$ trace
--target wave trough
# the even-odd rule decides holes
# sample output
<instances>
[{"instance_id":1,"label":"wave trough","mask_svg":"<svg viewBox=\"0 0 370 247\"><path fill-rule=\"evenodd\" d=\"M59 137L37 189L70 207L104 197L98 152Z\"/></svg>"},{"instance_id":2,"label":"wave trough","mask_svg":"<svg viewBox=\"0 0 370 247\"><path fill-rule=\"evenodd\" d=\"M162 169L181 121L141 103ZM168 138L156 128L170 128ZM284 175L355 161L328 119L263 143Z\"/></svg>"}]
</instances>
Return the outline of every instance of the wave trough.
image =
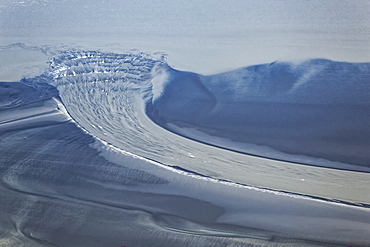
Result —
<instances>
[{"instance_id":1,"label":"wave trough","mask_svg":"<svg viewBox=\"0 0 370 247\"><path fill-rule=\"evenodd\" d=\"M0 188L10 200L1 207L11 215L15 230L4 233L9 241L18 242L10 238L15 234L25 241L35 241L39 244L66 243L55 231L38 231L37 225L29 223L50 207L67 216L55 221L55 227L68 226L65 235L74 236L88 220L92 209L105 224L117 221L109 218L118 211L122 221L136 229L152 229L153 235L141 240L141 244L157 239L159 246L170 236L185 241L192 239L201 243L207 239L229 243L275 243L281 241L305 243L310 240L312 244L363 242L368 241L368 235L356 230L367 227L368 198L367 191L369 173L346 171L341 169L366 171L366 165L353 163L347 164L322 158L316 153L310 156L278 149L293 139L280 138L281 143L275 147L272 142L260 144L254 140L268 140L267 136L276 138L277 132L286 133L299 132L299 118L306 114L305 121L319 112L319 105L325 114L335 108L339 114L347 107L357 106L367 110L366 91L359 93L355 98L348 96L344 105L334 100L342 98L339 93L330 94L331 99L324 97L320 103L312 97L303 98L302 93L318 91L314 87L300 92L305 85L311 85L320 71L332 66L342 68L351 65L324 60L312 60L299 64L276 63L250 67L212 76L174 70L163 59L142 53L117 54L94 51L69 50L59 53L51 59L49 68L41 76L24 79L18 83L1 84L3 118L22 115L17 126L7 120L8 127L0 123L3 139L0 151L10 156L1 157L0 168L3 175ZM116 243L123 233L129 236L132 229L117 224L117 231L108 239ZM10 207L12 199L28 197L32 203L22 202L20 211ZM342 227L339 223L344 219L348 221L347 232L339 240L332 237ZM79 220L70 224L66 219L78 208ZM258 120L261 129L273 126L270 132L259 132L255 125ZM318 224L315 233L305 234L312 224ZM130 244L135 245L138 235L126 237ZM359 71L367 71L364 64L354 64ZM285 79L294 78L295 82L285 86ZM320 68L311 69L311 64L324 63ZM337 128L348 127L349 122L339 124ZM293 160L303 161L312 167L299 164ZM289 120L297 126L290 130ZM67 206L65 211L61 210L60 202ZM322 118L320 125L330 124ZM321 168L317 165L338 168L334 169ZM33 125L23 126L24 120ZM89 225L93 233L96 225ZM294 239L285 234L294 234ZM71 243L78 240L70 238Z\"/></svg>"},{"instance_id":2,"label":"wave trough","mask_svg":"<svg viewBox=\"0 0 370 247\"><path fill-rule=\"evenodd\" d=\"M161 59L156 59L144 53L132 54L118 54L95 52L71 51L54 58L51 65L52 84L58 88L63 101L72 117L87 130L94 135L121 148L158 160L165 150L183 155L192 156L192 151L185 147L174 148L170 139L162 141L160 136L148 131L147 116L158 125L175 133L200 142L247 154L310 165L361 171L370 171L369 160L370 118L368 111L370 107L369 82L369 63L347 63L318 59L310 60L297 64L282 62L252 66L216 75L204 76L194 73L174 70ZM171 157L178 160L180 164L169 160L164 162L182 166L181 158Z\"/></svg>"}]
</instances>

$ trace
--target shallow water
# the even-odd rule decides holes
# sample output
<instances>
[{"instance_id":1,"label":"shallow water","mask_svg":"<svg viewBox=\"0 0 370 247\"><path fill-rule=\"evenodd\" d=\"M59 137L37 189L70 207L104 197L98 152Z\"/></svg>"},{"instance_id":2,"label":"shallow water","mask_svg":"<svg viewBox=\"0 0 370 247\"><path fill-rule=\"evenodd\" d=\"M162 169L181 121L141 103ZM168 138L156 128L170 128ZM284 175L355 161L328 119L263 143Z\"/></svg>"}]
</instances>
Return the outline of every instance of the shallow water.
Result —
<instances>
[{"instance_id":1,"label":"shallow water","mask_svg":"<svg viewBox=\"0 0 370 247\"><path fill-rule=\"evenodd\" d=\"M110 150L110 155L119 160L119 164L109 162L90 146L96 142L72 123L63 123L44 127L39 127L2 134L0 171L2 175L1 185L2 195L1 212L2 244L6 246L86 246L116 245L139 246L160 246L167 245L176 246L191 245L214 246L226 244L233 246L289 246L294 243L303 246L326 246L328 242L335 244L364 244L368 242L366 230L368 209L324 202L282 193L271 193L267 191L226 185L177 173L159 167L147 161ZM340 229L346 228L346 234L339 236L335 233ZM312 233L306 232L314 226L317 230Z\"/></svg>"},{"instance_id":2,"label":"shallow water","mask_svg":"<svg viewBox=\"0 0 370 247\"><path fill-rule=\"evenodd\" d=\"M366 0L316 1L277 1L267 0L195 1L150 0L131 1L109 0L1 0L0 8L0 246L299 246L369 246L369 126L369 78L370 2Z\"/></svg>"},{"instance_id":3,"label":"shallow water","mask_svg":"<svg viewBox=\"0 0 370 247\"><path fill-rule=\"evenodd\" d=\"M9 246L27 245L32 246L99 246L103 245L150 246L216 246L220 245L243 246L290 246L365 245L370 242L368 229L369 216L368 173L322 168L250 156L207 145L184 138L168 131L152 122L145 112L145 103L153 102L153 82L159 83L166 77L156 77L162 68L171 70L163 60L142 53L120 54L73 50L62 52L51 61L50 68L40 76L24 79L19 83L2 83L1 92L3 96L1 115L3 120L0 126L1 135L0 152L2 202L1 211L2 244ZM164 97L159 86L155 94L158 100ZM18 125L19 121L31 121L26 125ZM9 90L17 93L10 95Z\"/></svg>"}]
</instances>

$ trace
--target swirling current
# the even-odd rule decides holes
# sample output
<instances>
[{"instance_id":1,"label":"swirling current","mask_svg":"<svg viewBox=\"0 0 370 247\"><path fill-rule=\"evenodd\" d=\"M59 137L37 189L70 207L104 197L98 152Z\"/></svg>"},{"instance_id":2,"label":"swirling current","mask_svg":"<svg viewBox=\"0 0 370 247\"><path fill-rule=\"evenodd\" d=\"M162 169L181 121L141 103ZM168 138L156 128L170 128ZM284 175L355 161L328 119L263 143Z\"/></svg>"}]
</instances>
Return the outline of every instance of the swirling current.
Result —
<instances>
[{"instance_id":1,"label":"swirling current","mask_svg":"<svg viewBox=\"0 0 370 247\"><path fill-rule=\"evenodd\" d=\"M250 67L213 76L203 76L193 73L177 71L171 68L162 60L156 60L143 53L122 55L80 51L82 52L67 52L54 59L51 65L52 84L58 88L64 104L73 118L85 129L94 135L122 149L168 164L183 167L192 162L194 150L175 141L173 135L167 136L150 122L146 114L159 125L176 133L206 143L239 152L281 160L319 166L352 170L369 171L368 162L367 141L370 136L368 125L369 121L368 64L354 64L334 62L327 60L312 60L296 65L283 62ZM212 154L196 154L205 163L214 163ZM233 167L227 157L223 162ZM217 159L223 159L221 153Z\"/></svg>"},{"instance_id":2,"label":"swirling current","mask_svg":"<svg viewBox=\"0 0 370 247\"><path fill-rule=\"evenodd\" d=\"M2 190L27 195L27 200L17 212L6 210L12 219L0 218L5 222L11 221L16 233L4 229L4 239L14 246L25 237L29 241L46 246L56 244L68 246L56 232L42 231L30 223L29 217L37 217L56 200L80 216L71 224L69 215L55 217L55 229L62 227L64 235L73 236L85 226L91 231L102 232L86 222L100 218L85 215L104 215L103 223L112 225L112 233L104 232L116 245L121 227L125 230L128 244L140 246L156 239L152 246L163 246L163 241L173 246L192 241L203 246L214 246L223 243L239 246L247 244L292 243L303 245L348 244L355 240L358 245L368 244L366 207L370 202L367 190L370 167L368 162L369 132L369 64L342 63L321 59L308 60L297 64L284 62L252 66L229 72L208 76L176 70L170 67L163 57L141 53L116 54L97 51L69 50L54 53L44 74L31 78L24 78L18 83L2 83L1 111L8 116L1 120L2 152L11 155L1 159ZM352 226L340 239L331 237L343 221ZM125 214L121 220L129 222L124 228L113 219L117 210ZM133 229L152 232L140 241ZM319 226L313 234L307 233L313 224ZM306 206L314 215L302 213ZM11 118L18 114L27 114L20 119ZM84 242L97 247L95 240ZM71 238L70 243L83 243ZM20 161L13 162L11 158L19 157ZM34 184L35 179L45 186ZM227 200L218 200L221 194ZM33 140L31 147L26 140ZM27 150L18 151L17 146Z\"/></svg>"},{"instance_id":3,"label":"swirling current","mask_svg":"<svg viewBox=\"0 0 370 247\"><path fill-rule=\"evenodd\" d=\"M144 53L119 54L88 51L73 50L63 52L52 58L49 70L39 77L24 80L27 84L44 85L50 84L56 87L69 115L85 130L93 136L123 150L169 166L211 177L239 183L288 191L292 189L276 182L286 177L299 179L300 169L311 169L297 164L304 164L350 170L369 171L367 145L369 115L368 64L354 64L334 62L327 60L310 60L297 65L284 62L249 67L213 76L203 76L193 73L174 70L165 61L163 57L157 58ZM325 170L312 168L312 177L316 184L331 180ZM188 141L180 136L201 142ZM163 129L168 129L181 136L176 135ZM271 178L264 172L270 170ZM333 143L335 137L339 141Z\"/></svg>"}]
</instances>

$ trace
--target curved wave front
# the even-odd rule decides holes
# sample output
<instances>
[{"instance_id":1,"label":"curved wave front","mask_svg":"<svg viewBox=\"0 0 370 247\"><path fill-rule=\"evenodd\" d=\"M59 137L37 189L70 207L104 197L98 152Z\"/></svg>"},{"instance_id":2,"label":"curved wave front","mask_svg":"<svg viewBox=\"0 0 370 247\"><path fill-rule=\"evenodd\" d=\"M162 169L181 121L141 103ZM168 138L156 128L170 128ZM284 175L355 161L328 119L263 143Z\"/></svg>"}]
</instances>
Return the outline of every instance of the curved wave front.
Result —
<instances>
[{"instance_id":1,"label":"curved wave front","mask_svg":"<svg viewBox=\"0 0 370 247\"><path fill-rule=\"evenodd\" d=\"M118 54L89 51L70 50L58 53L50 62L50 66L44 74L15 83L3 83L1 109L9 119L2 120L3 153L10 157L3 159L3 186L5 190L41 198L56 199L104 208L134 210L149 216L147 225L170 234L185 234L191 236L237 238L247 241L254 240L272 242L288 239L276 233L297 233L297 240L331 241L338 236L330 233L343 230L340 220L345 219L349 229L343 237L343 242L368 240L368 234L356 230L366 228L364 216L369 206L368 188L369 168L364 164L334 162L340 159L340 155L356 157L348 153L335 153L332 160L321 158L317 153L302 155L302 147L296 147L297 153L288 144L308 141L304 137L320 138L319 133L335 133L339 136L343 135L338 130L350 126L366 137L366 118L360 111L368 109L367 97L366 64L348 64L322 60L313 60L298 64L277 63L255 66L212 76L174 70L163 59L142 53ZM345 71L346 66L362 75L351 80L362 83L355 88L359 92L345 96L342 89L327 94L332 98L324 96L333 85L324 82L324 72L306 72L316 63L323 64L323 71L333 67ZM47 237L32 238L25 227L26 214L15 217L15 230L28 240L51 239ZM348 71L334 79L346 89L353 85L342 78ZM343 113L354 112L354 118L336 124L335 119L345 119ZM305 120L307 133L299 138L291 133L299 133ZM312 234L305 234L313 223L321 226ZM289 74L297 73L288 86L285 81ZM20 161L8 166L21 151ZM316 83L321 77L322 84L318 90ZM288 222L292 222L291 227L281 230ZM291 135L278 139L278 133ZM281 148L288 145L290 153ZM352 124L363 124L364 129ZM321 120L315 126L314 118ZM136 216L129 222L138 222ZM312 165L305 167L297 162ZM352 210L359 213L355 217ZM327 150L321 152L327 156ZM303 223L296 227L297 222Z\"/></svg>"},{"instance_id":2,"label":"curved wave front","mask_svg":"<svg viewBox=\"0 0 370 247\"><path fill-rule=\"evenodd\" d=\"M369 64L359 64L336 62L320 59L310 60L297 64L282 62L252 66L216 75L204 76L194 73L174 70L162 59L158 59L144 53L130 54L120 54L73 50L62 53L52 60L49 71L44 75L51 76L51 83L58 88L62 99L72 117L86 130L97 137L124 150L167 164L197 171L210 176L216 175L208 165L221 162L231 167L235 164L225 155L194 150L193 146L180 142L170 133L163 131L159 126L185 137L201 142L230 150L262 157L311 165L359 171L370 171L369 162L370 118L369 113L370 103ZM197 165L193 158L200 158L204 166ZM242 157L235 167L240 167L245 162Z\"/></svg>"},{"instance_id":3,"label":"curved wave front","mask_svg":"<svg viewBox=\"0 0 370 247\"><path fill-rule=\"evenodd\" d=\"M216 75L204 76L174 70L170 70L161 94L148 108L148 115L157 123L167 129L192 139L220 147L249 154L313 165L336 167L336 165L323 164L323 160L350 164L369 168L370 114L370 63L355 64L319 59L315 59L296 64L278 62L253 66ZM319 158L310 160L306 157Z\"/></svg>"}]
</instances>

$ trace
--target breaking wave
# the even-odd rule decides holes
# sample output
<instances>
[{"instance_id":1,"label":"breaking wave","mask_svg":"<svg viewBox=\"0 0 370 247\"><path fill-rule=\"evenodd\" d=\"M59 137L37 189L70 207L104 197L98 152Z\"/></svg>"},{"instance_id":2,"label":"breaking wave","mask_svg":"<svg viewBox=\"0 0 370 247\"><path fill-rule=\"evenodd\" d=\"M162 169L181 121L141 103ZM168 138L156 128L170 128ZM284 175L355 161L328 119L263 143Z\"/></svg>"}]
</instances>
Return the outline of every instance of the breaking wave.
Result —
<instances>
[{"instance_id":1,"label":"breaking wave","mask_svg":"<svg viewBox=\"0 0 370 247\"><path fill-rule=\"evenodd\" d=\"M168 65L163 58L141 53L118 54L95 51L70 50L62 53L52 59L49 70L41 77L46 77L59 90L60 96L69 113L79 125L93 135L124 150L171 165L188 169L194 150L190 147L180 144L174 140L173 135L165 135L159 126L190 139L241 153L304 164L362 171L370 171L369 163L370 117L369 113L370 103L369 77L370 67L368 63L348 63L319 59L310 60L299 63L278 62L253 66L215 75L205 76L194 73L175 70ZM212 163L215 154L201 154L205 163ZM229 160L224 163L233 166Z\"/></svg>"},{"instance_id":2,"label":"breaking wave","mask_svg":"<svg viewBox=\"0 0 370 247\"><path fill-rule=\"evenodd\" d=\"M10 156L3 159L3 184L7 190L28 195L67 200L115 208L119 207L139 211L144 215L152 215L148 221L156 229L195 236L244 238L270 242L279 241L279 235L268 232L282 227L273 222L306 222L308 216L301 213L309 207L315 215L315 220L327 217L327 212L331 211L331 217L349 217L342 213L347 210L367 210L366 188L370 169L366 163L367 153L368 117L367 64L352 64L321 60L311 60L297 64L279 62L249 67L217 75L205 76L194 73L175 70L168 65L161 54L128 53L124 54L107 53L96 51L69 50L61 52L55 52L45 73L33 78L24 78L19 82L1 83L0 111L5 112L8 117L17 116L18 125L13 123L10 129L3 126L9 122L1 121L4 138L3 152ZM35 240L48 238L33 238L23 223L27 218L22 209L15 217L15 230L27 239ZM208 227L208 221L199 216L198 208L211 213L213 227ZM327 221L325 227L332 230L343 227L335 221ZM8 165L24 149L30 150L28 156L21 155L21 161ZM321 240L301 233L299 238L288 241ZM238 226L259 227L265 231L244 228L239 233ZM365 221L362 216L353 220L360 227ZM356 242L359 231L348 232ZM198 210L189 210L179 204L190 205ZM271 216L266 218L259 205ZM293 227L281 231L291 233ZM127 226L138 222L136 217ZM35 145L26 140L31 137ZM316 229L323 237L326 233ZM13 138L19 142L9 142ZM336 169L318 168L322 166Z\"/></svg>"},{"instance_id":3,"label":"breaking wave","mask_svg":"<svg viewBox=\"0 0 370 247\"><path fill-rule=\"evenodd\" d=\"M370 63L348 63L319 59L314 59L297 64L282 62L252 66L216 75L206 76L170 70L162 90L161 97L156 97L155 102L148 107L148 113L155 122L172 131L195 140L244 153L307 164L320 165L322 161L314 160L309 161L301 156L312 157L366 167L369 167L370 114ZM276 151L267 150L268 146ZM254 143L260 147L249 145Z\"/></svg>"}]
</instances>

